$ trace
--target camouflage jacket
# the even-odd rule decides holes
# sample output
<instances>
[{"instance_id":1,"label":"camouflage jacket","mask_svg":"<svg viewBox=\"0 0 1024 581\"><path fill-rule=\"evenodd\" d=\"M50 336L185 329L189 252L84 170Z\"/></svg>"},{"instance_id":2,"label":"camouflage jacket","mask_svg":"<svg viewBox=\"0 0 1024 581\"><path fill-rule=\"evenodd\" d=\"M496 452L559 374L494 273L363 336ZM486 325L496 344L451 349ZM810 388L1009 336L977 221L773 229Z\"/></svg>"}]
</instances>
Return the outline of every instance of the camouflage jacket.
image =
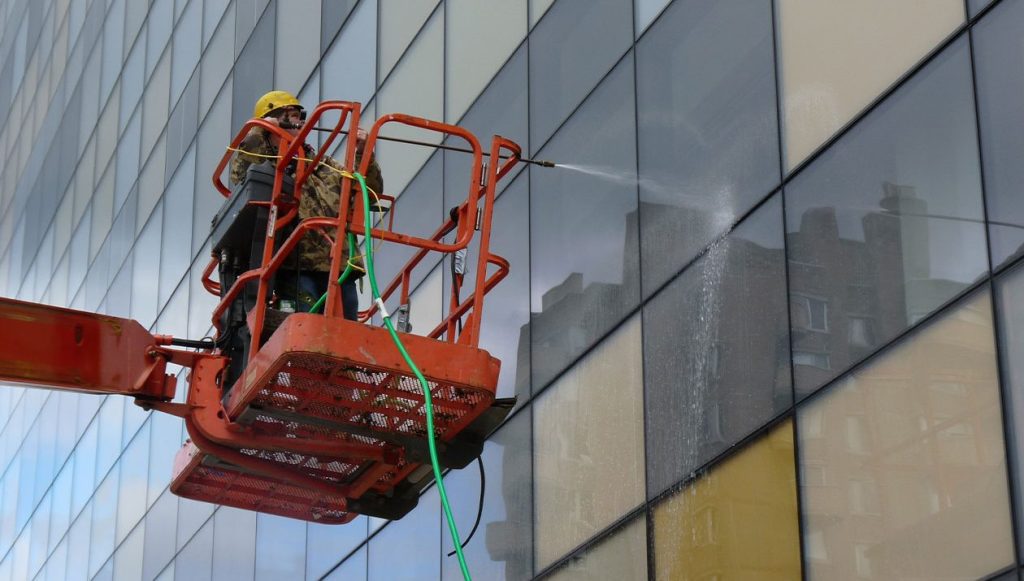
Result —
<instances>
[{"instance_id":1,"label":"camouflage jacket","mask_svg":"<svg viewBox=\"0 0 1024 581\"><path fill-rule=\"evenodd\" d=\"M307 179L302 189L297 216L299 220L314 217L336 217L340 206L340 192L342 176L337 172L344 166L326 154L322 159L321 164ZM258 129L243 140L239 151L232 160L230 170L230 182L232 186L242 182L250 165L267 161L265 156L277 156L277 147L271 144L267 134L264 130ZM330 272L331 245L318 231L309 231L296 248L297 264L287 260L286 265L292 265L306 271ZM367 186L375 192L383 192L383 182L380 169L375 160L371 160L366 177ZM342 255L344 261L348 256L348 244L343 240ZM356 153L356 165L360 162L361 151ZM331 236L335 236L334 231L328 231ZM362 261L357 259L356 263L361 265ZM307 149L307 157L311 157Z\"/></svg>"}]
</instances>

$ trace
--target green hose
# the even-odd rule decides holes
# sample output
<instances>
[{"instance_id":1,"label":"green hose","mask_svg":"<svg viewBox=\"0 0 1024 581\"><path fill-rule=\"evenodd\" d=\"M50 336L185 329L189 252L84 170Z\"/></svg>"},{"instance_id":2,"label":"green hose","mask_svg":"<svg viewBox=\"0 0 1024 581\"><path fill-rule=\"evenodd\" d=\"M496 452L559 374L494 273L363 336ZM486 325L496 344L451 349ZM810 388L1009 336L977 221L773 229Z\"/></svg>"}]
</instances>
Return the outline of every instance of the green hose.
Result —
<instances>
[{"instance_id":1,"label":"green hose","mask_svg":"<svg viewBox=\"0 0 1024 581\"><path fill-rule=\"evenodd\" d=\"M373 298L380 306L383 319L393 341L407 364L419 380L424 396L427 435L430 458L442 505L455 548L463 578L467 581L472 579L462 551L461 541L447 497L438 459L435 440L432 399L427 381L404 347L390 319L390 315L384 310L375 275L373 259L373 246L369 231L364 237L367 272ZM361 186L364 205L364 224L370 229L371 220L369 196L364 177L358 173L353 174ZM349 232L349 246L351 254L355 237ZM339 280L340 284L351 269L350 266Z\"/></svg>"}]
</instances>

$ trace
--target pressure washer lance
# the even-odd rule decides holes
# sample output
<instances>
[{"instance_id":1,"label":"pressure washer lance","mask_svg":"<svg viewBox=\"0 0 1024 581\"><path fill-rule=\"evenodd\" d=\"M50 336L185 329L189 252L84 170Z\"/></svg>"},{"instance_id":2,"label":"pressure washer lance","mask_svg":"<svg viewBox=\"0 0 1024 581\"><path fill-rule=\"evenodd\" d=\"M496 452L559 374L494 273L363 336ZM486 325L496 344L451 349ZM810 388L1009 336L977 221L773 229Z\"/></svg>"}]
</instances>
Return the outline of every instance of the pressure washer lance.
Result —
<instances>
[{"instance_id":1,"label":"pressure washer lance","mask_svg":"<svg viewBox=\"0 0 1024 581\"><path fill-rule=\"evenodd\" d=\"M468 153L474 153L473 150L465 148L449 145L432 143L394 137L387 137L378 135L377 139L382 140L408 144ZM557 167L553 161L536 160L525 158L518 158L523 162L538 165L542 167ZM330 133L334 130L318 127L311 128L317 131ZM500 159L506 159L512 156L508 155L501 155ZM348 135L347 131L341 130L340 134Z\"/></svg>"}]
</instances>

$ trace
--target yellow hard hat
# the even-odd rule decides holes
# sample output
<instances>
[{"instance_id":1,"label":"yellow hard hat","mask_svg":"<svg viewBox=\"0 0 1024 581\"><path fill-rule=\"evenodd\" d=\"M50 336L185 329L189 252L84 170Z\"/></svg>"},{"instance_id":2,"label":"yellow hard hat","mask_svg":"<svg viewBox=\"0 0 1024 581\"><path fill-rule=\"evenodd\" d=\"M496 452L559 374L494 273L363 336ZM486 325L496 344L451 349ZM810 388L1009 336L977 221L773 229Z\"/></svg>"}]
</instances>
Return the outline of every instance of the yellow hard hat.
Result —
<instances>
[{"instance_id":1,"label":"yellow hard hat","mask_svg":"<svg viewBox=\"0 0 1024 581\"><path fill-rule=\"evenodd\" d=\"M263 118L281 108L293 106L301 109L302 107L298 99L293 95L287 91L275 90L267 93L258 99L254 108L253 118Z\"/></svg>"}]
</instances>

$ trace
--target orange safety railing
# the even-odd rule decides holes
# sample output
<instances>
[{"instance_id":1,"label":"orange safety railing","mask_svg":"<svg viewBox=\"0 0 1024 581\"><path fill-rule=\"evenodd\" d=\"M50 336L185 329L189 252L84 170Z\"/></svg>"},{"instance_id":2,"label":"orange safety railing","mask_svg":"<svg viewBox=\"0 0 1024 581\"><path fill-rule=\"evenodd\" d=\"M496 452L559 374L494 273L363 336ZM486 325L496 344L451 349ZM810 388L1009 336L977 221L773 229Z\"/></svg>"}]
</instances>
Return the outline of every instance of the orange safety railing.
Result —
<instances>
[{"instance_id":1,"label":"orange safety railing","mask_svg":"<svg viewBox=\"0 0 1024 581\"><path fill-rule=\"evenodd\" d=\"M490 231L496 185L520 159L521 151L518 145L499 136L493 138L485 182L480 179L484 171L482 147L474 134L460 127L403 114L389 114L378 119L366 137L359 172L366 175L382 127L392 122L463 139L470 147L473 157L468 197L458 208L458 220L447 219L428 239L394 231L394 214L398 204L394 197L378 192L377 198L391 203L387 228L366 228L362 198L352 178L342 177L341 191L351 193L341 196L337 217L309 217L300 221L285 241L275 250L274 232L295 218L303 185L346 125L349 136L355 135L359 127L360 104L328 100L315 109L296 136L262 119L251 119L240 129L214 172L213 184L222 195L229 196L232 192L222 183L221 176L234 154L251 129L260 127L278 137L278 156L261 267L240 274L214 310L212 320L219 334L222 330L221 316L247 284L258 282L256 305L267 305L269 295L268 282L308 232L333 230L338 233L333 241L330 280L337 280L346 257L341 256L345 232L410 246L419 249L382 291L382 300L386 301L400 290L399 299L404 305L409 300L411 273L432 252L450 254L469 247L477 228L481 231L476 263L476 283L473 294L465 300L459 300L453 287L448 316L426 336L474 346L478 340L484 295L509 273L508 261L489 252ZM306 138L326 112L336 110L342 113L312 161L301 156ZM252 343L249 353L250 361L257 355L265 317L265 308L254 308L250 315ZM340 316L340 287L334 283L328 287L325 316ZM207 291L220 296L222 287L210 277L220 261L215 255L203 272L202 283ZM286 202L282 192L285 170L294 159L296 165L293 192L295 202ZM351 137L346 146L344 167L354 167L357 144ZM360 320L366 321L376 313L377 305L360 313ZM457 322L467 316L463 331L456 337ZM455 230L455 242L447 243L442 240ZM487 275L489 265L497 266L497 271ZM477 208L481 209L478 223Z\"/></svg>"}]
</instances>

